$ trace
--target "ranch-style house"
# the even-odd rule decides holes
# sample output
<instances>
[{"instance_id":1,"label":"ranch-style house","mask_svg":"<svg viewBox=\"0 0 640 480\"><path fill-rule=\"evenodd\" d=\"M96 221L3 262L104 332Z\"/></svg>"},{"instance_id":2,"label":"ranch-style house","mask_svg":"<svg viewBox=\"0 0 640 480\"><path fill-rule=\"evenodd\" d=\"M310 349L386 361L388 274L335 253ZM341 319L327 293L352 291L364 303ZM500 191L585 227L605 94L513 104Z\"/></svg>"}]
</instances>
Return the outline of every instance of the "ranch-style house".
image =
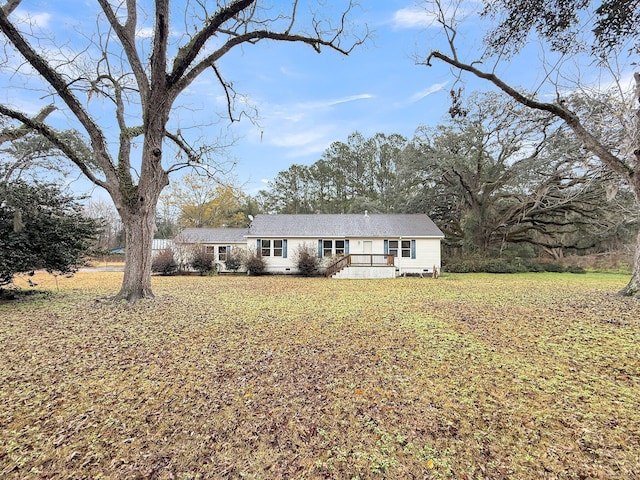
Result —
<instances>
[{"instance_id":1,"label":"ranch-style house","mask_svg":"<svg viewBox=\"0 0 640 480\"><path fill-rule=\"evenodd\" d=\"M224 272L227 256L237 249L255 252L265 258L268 273L296 274L295 253L301 247L312 249L322 260L323 271L329 276L337 278L391 278L405 274L431 275L441 267L441 241L445 236L426 214L363 214L265 214L254 217L248 229L226 228L186 228L173 240L177 249L190 248L197 245L213 256L219 271Z\"/></svg>"}]
</instances>

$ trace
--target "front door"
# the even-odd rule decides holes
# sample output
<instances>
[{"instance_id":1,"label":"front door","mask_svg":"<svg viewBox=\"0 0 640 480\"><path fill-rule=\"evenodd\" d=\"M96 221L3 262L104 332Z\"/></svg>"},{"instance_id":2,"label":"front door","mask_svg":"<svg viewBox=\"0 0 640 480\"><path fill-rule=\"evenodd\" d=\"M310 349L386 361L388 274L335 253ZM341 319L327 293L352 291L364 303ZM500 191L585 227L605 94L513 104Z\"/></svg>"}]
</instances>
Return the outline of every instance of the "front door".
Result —
<instances>
[{"instance_id":1,"label":"front door","mask_svg":"<svg viewBox=\"0 0 640 480\"><path fill-rule=\"evenodd\" d=\"M366 254L372 254L372 241L363 241L363 253Z\"/></svg>"}]
</instances>

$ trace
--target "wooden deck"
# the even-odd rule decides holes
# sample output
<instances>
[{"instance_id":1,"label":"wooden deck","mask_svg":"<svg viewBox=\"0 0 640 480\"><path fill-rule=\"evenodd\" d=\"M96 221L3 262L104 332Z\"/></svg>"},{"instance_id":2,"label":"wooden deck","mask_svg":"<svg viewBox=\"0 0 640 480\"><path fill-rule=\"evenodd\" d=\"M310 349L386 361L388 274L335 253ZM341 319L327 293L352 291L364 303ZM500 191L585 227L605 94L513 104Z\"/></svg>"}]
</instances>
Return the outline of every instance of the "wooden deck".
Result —
<instances>
[{"instance_id":1,"label":"wooden deck","mask_svg":"<svg viewBox=\"0 0 640 480\"><path fill-rule=\"evenodd\" d=\"M329 277L347 267L354 266L394 266L394 255L384 254L347 254L337 259L325 269L325 276Z\"/></svg>"}]
</instances>

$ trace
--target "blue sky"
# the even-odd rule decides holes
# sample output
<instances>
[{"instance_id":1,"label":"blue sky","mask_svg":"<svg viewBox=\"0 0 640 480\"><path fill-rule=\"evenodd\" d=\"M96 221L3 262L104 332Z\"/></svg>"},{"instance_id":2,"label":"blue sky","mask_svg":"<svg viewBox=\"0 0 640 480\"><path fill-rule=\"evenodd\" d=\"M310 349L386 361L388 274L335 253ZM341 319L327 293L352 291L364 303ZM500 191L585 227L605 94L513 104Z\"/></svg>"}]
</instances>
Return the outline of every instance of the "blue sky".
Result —
<instances>
[{"instance_id":1,"label":"blue sky","mask_svg":"<svg viewBox=\"0 0 640 480\"><path fill-rule=\"evenodd\" d=\"M450 104L449 91L454 84L454 76L448 67L438 62L430 68L415 63L416 55L424 57L431 49L443 47L439 31L428 27L431 23L421 3L409 0L364 1L353 13L352 20L358 25L367 24L371 32L370 40L346 57L327 48L320 54L301 44L266 41L233 50L220 61L219 69L227 81L231 81L247 106L258 111L254 121L243 120L230 126L228 120L218 118L226 112L224 94L211 71L200 78L175 102L179 107L172 119L182 130L214 143L222 132L236 141L227 150L228 157L237 164L231 173L248 194L255 194L279 173L295 163L308 165L319 159L333 141L346 141L349 134L358 131L367 137L379 133L389 134L398 133L410 138L418 126L444 122ZM80 38L76 32L95 30L96 0L69 0L65 2L24 2L13 15L19 18L28 16L49 35L62 38L69 36L69 48ZM532 45L515 61L501 64L498 74L512 83L536 87L545 71L532 65L543 57L536 45ZM28 89L3 88L0 101L18 106L35 113L49 98L36 91L40 87L35 76L24 74L21 80ZM476 59L483 32L476 11L478 4L471 0L466 3L466 19L458 34L463 59ZM488 90L490 84L467 77L465 85L467 93L477 89ZM89 107L100 119L109 117L101 110L105 102L96 100ZM69 117L57 111L54 115L60 128L70 128ZM1 76L0 81L16 84L16 77ZM144 38L146 26L139 26L139 37ZM81 181L73 186L90 190ZM272 0L277 6L289 0ZM107 197L96 190L91 190L93 195ZM133 115L132 126L138 120Z\"/></svg>"},{"instance_id":2,"label":"blue sky","mask_svg":"<svg viewBox=\"0 0 640 480\"><path fill-rule=\"evenodd\" d=\"M346 141L349 134L358 131L367 137L379 133L392 134L396 132L410 138L419 125L440 123L449 107L449 90L454 82L451 72L442 63L430 68L415 64L415 56L429 51L434 45L425 10L412 0L388 0L384 1L362 1L351 17L357 28L366 24L371 33L369 40L346 56L326 48L319 54L304 44L265 41L232 50L219 63L220 72L257 114L251 122L246 118L229 126L229 120L218 118L226 112L224 93L211 71L202 76L175 102L178 108L172 118L184 132L215 142L221 133L234 142L227 150L228 159L236 164L231 174L246 193L255 194L279 173L295 163L309 165L319 159L333 141ZM28 18L58 45L64 41L71 48L81 37L77 32L94 32L97 7L95 0L69 0L65 2L23 2L12 18ZM41 87L36 77L23 70L22 80L27 89L4 88L0 100L32 113L40 109L48 97L38 92ZM81 180L75 180L71 188L107 199L106 193ZM93 99L89 109L101 120L113 114L100 111L107 102ZM51 116L59 128L71 128L70 116L58 111ZM141 38L151 31L143 22L137 29ZM117 145L117 129L111 127L112 143ZM4 76L3 81L15 84L17 79ZM289 4L289 0L274 0L275 5Z\"/></svg>"},{"instance_id":3,"label":"blue sky","mask_svg":"<svg viewBox=\"0 0 640 480\"><path fill-rule=\"evenodd\" d=\"M257 126L245 120L231 129L240 137L230 151L237 161L235 173L247 192L254 193L293 163L310 164L317 160L333 141L345 141L350 133L357 131L368 137L379 132L387 134L398 133L410 137L419 125L437 123L447 111L452 78L449 71L442 66L431 68L415 65L414 55L425 48L421 41L425 27L424 11L417 8L413 1L364 2L358 13L359 21L367 23L372 30L372 40L347 56L325 49L320 55L305 45L268 43L244 49L241 55L235 52L221 62L221 68L239 92L245 94L258 111Z\"/></svg>"}]
</instances>

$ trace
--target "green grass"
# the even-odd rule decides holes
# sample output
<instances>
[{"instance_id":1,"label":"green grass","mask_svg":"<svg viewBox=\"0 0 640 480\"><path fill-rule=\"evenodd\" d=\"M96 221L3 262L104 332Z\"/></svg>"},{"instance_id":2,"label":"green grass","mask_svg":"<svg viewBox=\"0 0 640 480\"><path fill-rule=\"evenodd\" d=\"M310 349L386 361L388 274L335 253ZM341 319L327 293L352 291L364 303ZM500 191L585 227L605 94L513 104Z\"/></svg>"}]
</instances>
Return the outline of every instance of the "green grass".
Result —
<instances>
[{"instance_id":1,"label":"green grass","mask_svg":"<svg viewBox=\"0 0 640 480\"><path fill-rule=\"evenodd\" d=\"M59 290L48 276L35 276L38 288L52 293L0 304L0 478L311 478L455 478L459 479L566 478L640 478L640 302L614 295L628 281L626 275L598 274L446 275L437 280L411 278L347 281L318 278L219 276L215 277L153 277L156 299L127 306L99 299L117 290L122 273L82 273L71 279L59 279Z\"/></svg>"}]
</instances>

